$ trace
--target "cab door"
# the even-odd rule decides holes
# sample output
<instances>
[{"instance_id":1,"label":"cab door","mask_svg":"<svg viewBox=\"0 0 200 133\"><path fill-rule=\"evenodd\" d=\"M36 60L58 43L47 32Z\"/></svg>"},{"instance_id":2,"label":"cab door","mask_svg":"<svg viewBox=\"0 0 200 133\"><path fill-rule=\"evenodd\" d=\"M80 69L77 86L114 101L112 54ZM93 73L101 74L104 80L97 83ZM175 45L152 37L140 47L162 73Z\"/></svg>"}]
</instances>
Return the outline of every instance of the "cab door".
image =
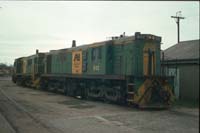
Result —
<instances>
[{"instance_id":1,"label":"cab door","mask_svg":"<svg viewBox=\"0 0 200 133\"><path fill-rule=\"evenodd\" d=\"M144 47L143 52L143 74L146 76L150 76L155 75L156 65L156 50L155 46L151 45L146 45L146 47Z\"/></svg>"}]
</instances>

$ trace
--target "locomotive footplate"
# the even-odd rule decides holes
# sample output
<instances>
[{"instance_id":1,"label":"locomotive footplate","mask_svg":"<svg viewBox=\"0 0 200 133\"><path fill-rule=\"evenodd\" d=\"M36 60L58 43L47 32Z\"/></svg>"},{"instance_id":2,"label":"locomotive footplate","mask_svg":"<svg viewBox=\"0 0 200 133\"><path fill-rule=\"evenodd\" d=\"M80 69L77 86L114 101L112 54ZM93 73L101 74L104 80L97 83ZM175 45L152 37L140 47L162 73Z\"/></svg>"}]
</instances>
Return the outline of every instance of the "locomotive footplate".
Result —
<instances>
[{"instance_id":1,"label":"locomotive footplate","mask_svg":"<svg viewBox=\"0 0 200 133\"><path fill-rule=\"evenodd\" d=\"M159 109L169 108L171 104L174 100L174 96L170 85L166 79L157 78L153 77L155 78L146 78L143 83L139 86L139 88L134 89L134 93L130 93L131 95L130 94L129 96L129 91L127 92L128 98L127 100L129 104L136 105L140 108L142 109L147 108L155 108ZM128 91L129 89L130 91L131 86L128 86Z\"/></svg>"}]
</instances>

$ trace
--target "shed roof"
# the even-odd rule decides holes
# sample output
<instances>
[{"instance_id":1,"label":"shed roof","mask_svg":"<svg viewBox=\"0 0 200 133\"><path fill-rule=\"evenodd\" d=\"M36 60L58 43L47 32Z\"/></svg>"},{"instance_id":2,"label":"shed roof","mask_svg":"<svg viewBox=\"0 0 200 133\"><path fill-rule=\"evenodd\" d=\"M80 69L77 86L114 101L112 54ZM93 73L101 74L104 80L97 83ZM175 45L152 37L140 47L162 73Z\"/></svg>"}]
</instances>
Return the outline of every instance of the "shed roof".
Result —
<instances>
[{"instance_id":1,"label":"shed roof","mask_svg":"<svg viewBox=\"0 0 200 133\"><path fill-rule=\"evenodd\" d=\"M188 41L183 41L177 44L176 44L169 48L165 50L164 51L164 56L166 60L182 60L195 59L199 59L199 40L190 40Z\"/></svg>"}]
</instances>

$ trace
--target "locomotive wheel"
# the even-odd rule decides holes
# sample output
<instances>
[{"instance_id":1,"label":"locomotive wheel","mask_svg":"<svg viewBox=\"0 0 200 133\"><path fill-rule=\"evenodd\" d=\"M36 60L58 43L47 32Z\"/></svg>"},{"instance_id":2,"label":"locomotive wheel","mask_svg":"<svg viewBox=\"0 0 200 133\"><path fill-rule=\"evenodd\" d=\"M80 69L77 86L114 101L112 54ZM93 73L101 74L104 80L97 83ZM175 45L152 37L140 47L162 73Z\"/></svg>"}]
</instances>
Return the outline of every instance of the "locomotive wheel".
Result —
<instances>
[{"instance_id":1,"label":"locomotive wheel","mask_svg":"<svg viewBox=\"0 0 200 133\"><path fill-rule=\"evenodd\" d=\"M68 93L68 84L63 83L65 84L63 86L64 91L64 95L66 95L67 97Z\"/></svg>"},{"instance_id":2,"label":"locomotive wheel","mask_svg":"<svg viewBox=\"0 0 200 133\"><path fill-rule=\"evenodd\" d=\"M106 94L105 92L106 99L110 101L119 103L121 98L121 94L120 91L115 88L106 88Z\"/></svg>"},{"instance_id":3,"label":"locomotive wheel","mask_svg":"<svg viewBox=\"0 0 200 133\"><path fill-rule=\"evenodd\" d=\"M57 89L55 85L56 84L50 83L48 85L48 90L55 93L57 92Z\"/></svg>"},{"instance_id":4,"label":"locomotive wheel","mask_svg":"<svg viewBox=\"0 0 200 133\"><path fill-rule=\"evenodd\" d=\"M74 96L72 97L76 96L76 92L77 86L75 82L68 82L68 95L70 96Z\"/></svg>"},{"instance_id":5,"label":"locomotive wheel","mask_svg":"<svg viewBox=\"0 0 200 133\"><path fill-rule=\"evenodd\" d=\"M69 82L65 83L64 84L64 94L67 96L73 96L71 92L71 83Z\"/></svg>"},{"instance_id":6,"label":"locomotive wheel","mask_svg":"<svg viewBox=\"0 0 200 133\"><path fill-rule=\"evenodd\" d=\"M22 83L20 79L17 79L16 82L17 85L21 86Z\"/></svg>"},{"instance_id":7,"label":"locomotive wheel","mask_svg":"<svg viewBox=\"0 0 200 133\"><path fill-rule=\"evenodd\" d=\"M39 89L44 90L48 90L48 87L46 86L48 86L46 82L45 84L45 81L41 80L39 87Z\"/></svg>"},{"instance_id":8,"label":"locomotive wheel","mask_svg":"<svg viewBox=\"0 0 200 133\"><path fill-rule=\"evenodd\" d=\"M167 103L170 101L170 93L163 89L160 91L160 96L162 97L164 102Z\"/></svg>"},{"instance_id":9,"label":"locomotive wheel","mask_svg":"<svg viewBox=\"0 0 200 133\"><path fill-rule=\"evenodd\" d=\"M91 98L100 99L102 97L101 90L100 90L97 88L93 86L89 88L88 96Z\"/></svg>"},{"instance_id":10,"label":"locomotive wheel","mask_svg":"<svg viewBox=\"0 0 200 133\"><path fill-rule=\"evenodd\" d=\"M85 85L84 88L81 88L81 98L84 99L88 99L88 89Z\"/></svg>"}]
</instances>

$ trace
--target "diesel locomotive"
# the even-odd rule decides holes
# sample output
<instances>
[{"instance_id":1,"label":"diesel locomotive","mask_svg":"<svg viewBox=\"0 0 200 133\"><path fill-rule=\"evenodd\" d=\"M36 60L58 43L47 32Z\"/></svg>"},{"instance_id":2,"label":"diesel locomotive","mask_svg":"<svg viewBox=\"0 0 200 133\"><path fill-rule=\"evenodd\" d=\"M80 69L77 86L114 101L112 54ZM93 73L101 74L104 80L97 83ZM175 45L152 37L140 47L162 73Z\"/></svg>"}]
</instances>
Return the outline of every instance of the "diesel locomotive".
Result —
<instances>
[{"instance_id":1,"label":"diesel locomotive","mask_svg":"<svg viewBox=\"0 0 200 133\"><path fill-rule=\"evenodd\" d=\"M160 58L161 48L161 37L150 34L141 34L140 32L136 32L134 36L129 36L121 35L108 40L85 45L77 46L75 40L73 42L71 48L52 50L46 53L42 53L36 50L36 54L26 57L15 59L14 64L14 70L12 78L13 82L19 85L32 87L45 90L60 91L69 96L80 97L84 99L97 99L138 106L139 107L168 107L173 101L173 78L161 75L161 62Z\"/></svg>"}]
</instances>

